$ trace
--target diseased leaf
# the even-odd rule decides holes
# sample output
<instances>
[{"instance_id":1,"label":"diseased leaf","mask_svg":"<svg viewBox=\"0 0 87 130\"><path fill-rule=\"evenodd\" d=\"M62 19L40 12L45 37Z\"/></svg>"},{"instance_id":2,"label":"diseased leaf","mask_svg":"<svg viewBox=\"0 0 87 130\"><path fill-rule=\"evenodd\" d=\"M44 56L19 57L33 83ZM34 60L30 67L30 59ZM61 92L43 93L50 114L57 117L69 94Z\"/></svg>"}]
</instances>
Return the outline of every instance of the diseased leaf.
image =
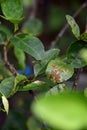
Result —
<instances>
[{"instance_id":1,"label":"diseased leaf","mask_svg":"<svg viewBox=\"0 0 87 130\"><path fill-rule=\"evenodd\" d=\"M23 70L24 70L26 66L25 62L26 56L25 58L25 53L20 49L16 47L14 47L14 52L16 59L17 57L19 68Z\"/></svg>"},{"instance_id":2,"label":"diseased leaf","mask_svg":"<svg viewBox=\"0 0 87 130\"><path fill-rule=\"evenodd\" d=\"M20 34L16 36L11 39L11 43L15 46L19 48L32 56L37 60L41 60L43 58L44 54L44 47L42 43L38 38L31 36L30 36L27 34Z\"/></svg>"},{"instance_id":3,"label":"diseased leaf","mask_svg":"<svg viewBox=\"0 0 87 130\"><path fill-rule=\"evenodd\" d=\"M7 98L4 96L2 96L2 102L5 110L8 115L9 109L9 104Z\"/></svg>"},{"instance_id":4,"label":"diseased leaf","mask_svg":"<svg viewBox=\"0 0 87 130\"><path fill-rule=\"evenodd\" d=\"M66 17L67 21L71 28L73 33L77 39L78 39L78 38L80 35L80 29L78 25L72 16L68 15L66 15Z\"/></svg>"},{"instance_id":5,"label":"diseased leaf","mask_svg":"<svg viewBox=\"0 0 87 130\"><path fill-rule=\"evenodd\" d=\"M80 53L82 49L87 49L87 43L84 41L78 40L80 41L77 41L70 45L67 52L68 62L70 62L74 68L81 68L87 65L87 62L83 61L85 60L81 58Z\"/></svg>"},{"instance_id":6,"label":"diseased leaf","mask_svg":"<svg viewBox=\"0 0 87 130\"><path fill-rule=\"evenodd\" d=\"M60 83L65 81L72 77L72 76L74 72L74 71L73 67L69 64L63 62L62 60L57 59L55 60L51 60L48 65L46 70L46 74L52 81L56 83Z\"/></svg>"},{"instance_id":7,"label":"diseased leaf","mask_svg":"<svg viewBox=\"0 0 87 130\"><path fill-rule=\"evenodd\" d=\"M52 95L43 97L43 96L38 97L38 101L34 101L32 105L32 110L35 115L40 119L45 122L49 125L55 129L72 130L77 130L81 129L85 127L87 127L87 99L85 98L83 93L79 92L78 93L76 92L68 92L64 93L56 94Z\"/></svg>"}]
</instances>

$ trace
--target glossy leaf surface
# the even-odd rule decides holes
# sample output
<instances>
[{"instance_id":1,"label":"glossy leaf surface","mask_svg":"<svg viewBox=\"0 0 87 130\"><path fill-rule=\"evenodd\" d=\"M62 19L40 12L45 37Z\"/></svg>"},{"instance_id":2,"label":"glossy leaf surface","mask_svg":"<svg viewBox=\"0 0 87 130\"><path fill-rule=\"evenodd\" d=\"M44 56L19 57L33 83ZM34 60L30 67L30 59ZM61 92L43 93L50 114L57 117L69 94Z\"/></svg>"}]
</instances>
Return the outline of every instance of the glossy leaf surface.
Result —
<instances>
[{"instance_id":1,"label":"glossy leaf surface","mask_svg":"<svg viewBox=\"0 0 87 130\"><path fill-rule=\"evenodd\" d=\"M43 58L44 54L44 47L42 43L38 38L31 36L30 36L26 34L20 34L16 36L11 39L11 43L15 46L21 49L32 56L37 60L41 60Z\"/></svg>"}]
</instances>

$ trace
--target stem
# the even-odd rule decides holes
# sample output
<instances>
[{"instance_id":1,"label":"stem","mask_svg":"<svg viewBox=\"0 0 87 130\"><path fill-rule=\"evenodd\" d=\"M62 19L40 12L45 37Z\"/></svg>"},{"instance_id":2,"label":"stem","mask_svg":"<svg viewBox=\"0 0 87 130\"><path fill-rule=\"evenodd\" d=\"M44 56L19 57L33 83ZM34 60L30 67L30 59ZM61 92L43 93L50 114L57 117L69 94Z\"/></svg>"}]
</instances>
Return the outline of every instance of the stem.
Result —
<instances>
[{"instance_id":1,"label":"stem","mask_svg":"<svg viewBox=\"0 0 87 130\"><path fill-rule=\"evenodd\" d=\"M83 70L83 68L79 68L81 69L78 69L76 74L75 77L74 82L72 88L72 90L76 90L77 89L80 76L80 75Z\"/></svg>"},{"instance_id":2,"label":"stem","mask_svg":"<svg viewBox=\"0 0 87 130\"><path fill-rule=\"evenodd\" d=\"M7 54L7 48L6 48L9 41L10 40L7 40L4 45L3 50L4 56L4 60L5 64L8 68L13 74L14 75L18 75L18 73L14 66L9 62Z\"/></svg>"},{"instance_id":3,"label":"stem","mask_svg":"<svg viewBox=\"0 0 87 130\"><path fill-rule=\"evenodd\" d=\"M60 31L56 37L55 40L54 39L51 43L51 47L49 48L54 48L56 44L60 41L61 37L62 37L69 26L67 22L62 29ZM83 9L87 7L87 0L80 6L80 7L73 15L74 18L76 18Z\"/></svg>"}]
</instances>

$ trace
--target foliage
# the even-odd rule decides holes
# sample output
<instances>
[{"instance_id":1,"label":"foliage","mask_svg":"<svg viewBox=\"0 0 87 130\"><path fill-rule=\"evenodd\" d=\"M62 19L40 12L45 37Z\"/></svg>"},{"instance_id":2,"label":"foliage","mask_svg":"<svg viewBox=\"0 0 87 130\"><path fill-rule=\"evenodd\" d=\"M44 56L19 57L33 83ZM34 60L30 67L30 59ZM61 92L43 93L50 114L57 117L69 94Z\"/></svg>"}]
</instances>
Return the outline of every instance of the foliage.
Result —
<instances>
[{"instance_id":1,"label":"foliage","mask_svg":"<svg viewBox=\"0 0 87 130\"><path fill-rule=\"evenodd\" d=\"M59 48L54 48L47 50L45 50L45 48L43 44L40 39L35 36L39 34L40 34L42 30L42 23L37 19L29 19L24 23L22 28L20 30L18 24L20 24L23 19L24 19L23 12L23 5L21 1L22 0L14 0L16 1L8 0L2 0L0 4L1 4L1 8L3 15L4 16L0 16L6 20L7 20L13 24L14 24L14 32L11 32L10 28L8 28L4 25L0 24L0 45L2 45L5 51L1 52L1 55L4 54L4 58L2 58L2 62L0 62L0 97L2 100L3 106L0 110L1 110L5 111L8 115L9 111L9 107L8 98L10 98L16 93L20 91L30 91L35 92L35 90L39 90L42 95L40 96L36 96L35 99L36 99L33 103L31 107L32 112L36 115L36 117L40 118L43 123L42 125L44 126L46 130L53 129L59 129L70 130L70 129L74 130L87 127L87 116L86 118L87 110L87 89L84 90L84 92L77 92L72 89L73 88L77 86L73 86L68 87L69 85L65 83L72 78L74 76L75 70L80 69L86 66L87 64L87 55L86 57L87 49L87 33L80 34L80 29L78 25L72 16L68 15L66 15L66 17L67 21L71 28L71 30L74 35L76 39L74 43L73 43L68 47L65 55L64 56L60 56L59 54L60 50ZM34 73L32 77L33 78L30 78L25 75L19 74L12 66L8 60L8 56L7 54L12 48L14 49L13 53L18 63L19 67L20 68L24 70L26 67L26 52L31 58L32 56L33 69ZM31 117L32 122L36 123L34 119L32 118ZM37 126L41 128L41 125Z\"/></svg>"}]
</instances>

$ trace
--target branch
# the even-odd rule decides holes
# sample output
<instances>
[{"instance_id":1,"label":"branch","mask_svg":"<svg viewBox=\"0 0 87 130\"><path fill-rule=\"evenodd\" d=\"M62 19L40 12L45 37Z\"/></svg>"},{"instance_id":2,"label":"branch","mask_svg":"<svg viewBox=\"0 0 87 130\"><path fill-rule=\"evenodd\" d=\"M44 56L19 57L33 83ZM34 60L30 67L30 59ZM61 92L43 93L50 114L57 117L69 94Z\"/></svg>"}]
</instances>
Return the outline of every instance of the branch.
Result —
<instances>
[{"instance_id":1,"label":"branch","mask_svg":"<svg viewBox=\"0 0 87 130\"><path fill-rule=\"evenodd\" d=\"M80 75L83 70L83 68L79 68L81 69L78 69L76 74L72 88L72 90L76 90L77 89L80 76Z\"/></svg>"},{"instance_id":2,"label":"branch","mask_svg":"<svg viewBox=\"0 0 87 130\"><path fill-rule=\"evenodd\" d=\"M11 63L9 62L7 54L7 48L6 48L9 41L10 40L7 40L4 45L3 50L4 56L4 60L5 64L8 68L13 74L14 75L18 75L18 72L17 71Z\"/></svg>"},{"instance_id":3,"label":"branch","mask_svg":"<svg viewBox=\"0 0 87 130\"><path fill-rule=\"evenodd\" d=\"M69 26L67 22L65 25L61 30L56 37L54 41L51 42L51 47L49 48L54 48L57 42L58 43L60 41L61 37L62 37ZM80 8L74 13L73 17L76 18L83 9L87 7L87 0L80 6Z\"/></svg>"}]
</instances>

